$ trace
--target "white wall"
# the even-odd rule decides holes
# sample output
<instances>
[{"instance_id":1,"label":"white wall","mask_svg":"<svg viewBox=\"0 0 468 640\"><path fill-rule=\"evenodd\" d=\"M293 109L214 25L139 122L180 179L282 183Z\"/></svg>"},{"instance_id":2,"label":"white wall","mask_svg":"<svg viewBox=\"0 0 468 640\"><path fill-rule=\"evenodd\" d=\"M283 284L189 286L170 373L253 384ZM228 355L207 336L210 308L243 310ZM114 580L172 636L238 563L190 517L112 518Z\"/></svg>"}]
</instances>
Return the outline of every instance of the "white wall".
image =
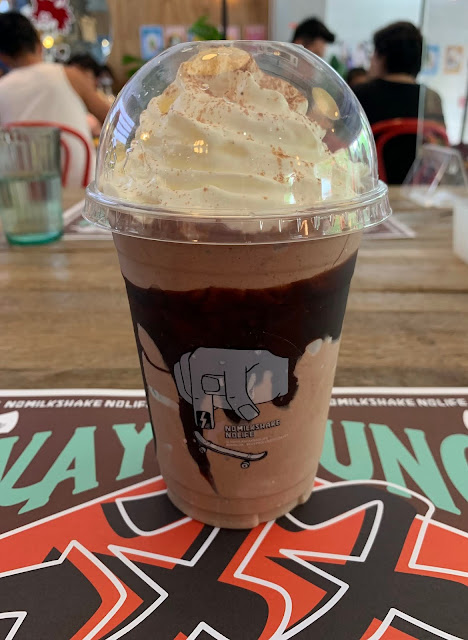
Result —
<instances>
[{"instance_id":1,"label":"white wall","mask_svg":"<svg viewBox=\"0 0 468 640\"><path fill-rule=\"evenodd\" d=\"M271 0L270 8L271 22L271 36L273 40L290 41L293 33L291 25L313 16L323 20L329 29L336 34L338 39L355 44L365 40L370 40L373 32L377 29L395 20L408 20L419 24L422 0Z\"/></svg>"},{"instance_id":2,"label":"white wall","mask_svg":"<svg viewBox=\"0 0 468 640\"><path fill-rule=\"evenodd\" d=\"M397 20L405 20L418 24L420 19L421 7L422 0L326 0L325 21L329 29L337 34L337 38L353 45L363 41L368 41L372 39L372 34L380 28Z\"/></svg>"},{"instance_id":3,"label":"white wall","mask_svg":"<svg viewBox=\"0 0 468 640\"><path fill-rule=\"evenodd\" d=\"M325 8L327 0L270 0L270 7L271 25L270 23L271 39L279 41L290 42L294 31L293 25L301 22L305 19L311 17L316 17L322 20L325 18Z\"/></svg>"},{"instance_id":4,"label":"white wall","mask_svg":"<svg viewBox=\"0 0 468 640\"><path fill-rule=\"evenodd\" d=\"M329 48L329 55L336 52L340 58L343 53L342 43L351 49L362 42L371 42L373 33L378 29L397 20L406 20L419 25L421 20L423 3L425 7L423 30L426 43L440 46L440 62L437 74L421 74L419 80L439 92L442 98L449 139L453 143L459 143L464 97L467 91L468 67L468 0L276 0L271 0L271 30L273 39L290 41L292 35L291 24L315 15L324 21L329 29L336 34L338 43ZM460 72L451 74L446 73L444 67L446 47L452 45L464 46L464 55Z\"/></svg>"},{"instance_id":5,"label":"white wall","mask_svg":"<svg viewBox=\"0 0 468 640\"><path fill-rule=\"evenodd\" d=\"M460 142L463 108L463 101L466 97L468 80L468 0L426 0L426 9L423 30L428 44L439 46L439 62L437 73L433 74L422 73L419 80L437 91L442 97L444 113L449 138L452 144ZM445 64L446 50L447 46L463 46L463 53L460 70L456 73L446 73ZM466 129L464 134L468 136L468 132Z\"/></svg>"}]
</instances>

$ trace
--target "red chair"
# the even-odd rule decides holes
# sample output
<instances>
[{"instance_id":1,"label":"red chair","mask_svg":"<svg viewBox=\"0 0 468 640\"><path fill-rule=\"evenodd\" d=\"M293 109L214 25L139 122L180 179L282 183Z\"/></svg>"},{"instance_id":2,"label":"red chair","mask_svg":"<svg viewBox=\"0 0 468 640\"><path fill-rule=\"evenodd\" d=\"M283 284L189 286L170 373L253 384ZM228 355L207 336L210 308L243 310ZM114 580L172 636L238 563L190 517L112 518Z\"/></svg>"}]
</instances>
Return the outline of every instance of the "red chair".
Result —
<instances>
[{"instance_id":1,"label":"red chair","mask_svg":"<svg viewBox=\"0 0 468 640\"><path fill-rule=\"evenodd\" d=\"M377 157L380 177L383 181L387 181L387 173L384 160L384 147L390 140L403 135L416 135L421 134L425 142L434 141L434 137L446 146L450 146L445 127L436 121L426 120L420 120L417 118L395 118L376 123L372 126L372 130L376 143Z\"/></svg>"},{"instance_id":2,"label":"red chair","mask_svg":"<svg viewBox=\"0 0 468 640\"><path fill-rule=\"evenodd\" d=\"M91 179L90 174L92 151L90 144L82 134L76 130L68 126L53 122L41 121L26 121L22 122L11 122L6 125L7 128L20 127L54 127L60 129L60 131L78 139L84 147L85 151L85 165L83 173L83 177L81 183L83 187L87 187ZM61 135L61 145L63 153L62 178L62 185L66 187L70 168L71 155L70 148L66 141Z\"/></svg>"}]
</instances>

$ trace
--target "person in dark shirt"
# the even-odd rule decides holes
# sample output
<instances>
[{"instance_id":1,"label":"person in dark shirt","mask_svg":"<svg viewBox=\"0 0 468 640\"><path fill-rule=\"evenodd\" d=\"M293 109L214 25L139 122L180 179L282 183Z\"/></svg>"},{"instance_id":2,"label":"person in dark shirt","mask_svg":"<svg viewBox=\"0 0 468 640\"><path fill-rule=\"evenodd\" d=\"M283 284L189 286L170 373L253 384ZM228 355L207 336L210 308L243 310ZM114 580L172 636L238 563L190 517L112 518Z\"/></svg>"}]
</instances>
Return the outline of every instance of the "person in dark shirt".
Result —
<instances>
[{"instance_id":1,"label":"person in dark shirt","mask_svg":"<svg viewBox=\"0 0 468 640\"><path fill-rule=\"evenodd\" d=\"M355 93L362 105L371 124L395 118L418 118L420 106L424 108L424 119L435 121L445 126L440 96L435 92L416 82L416 78L421 68L423 45L422 35L418 28L409 22L396 22L374 33L374 51L369 72L373 79L354 88ZM392 184L401 184L406 176L414 160L416 152L416 136L406 135L391 140L384 146L384 159L387 172L387 181Z\"/></svg>"}]
</instances>

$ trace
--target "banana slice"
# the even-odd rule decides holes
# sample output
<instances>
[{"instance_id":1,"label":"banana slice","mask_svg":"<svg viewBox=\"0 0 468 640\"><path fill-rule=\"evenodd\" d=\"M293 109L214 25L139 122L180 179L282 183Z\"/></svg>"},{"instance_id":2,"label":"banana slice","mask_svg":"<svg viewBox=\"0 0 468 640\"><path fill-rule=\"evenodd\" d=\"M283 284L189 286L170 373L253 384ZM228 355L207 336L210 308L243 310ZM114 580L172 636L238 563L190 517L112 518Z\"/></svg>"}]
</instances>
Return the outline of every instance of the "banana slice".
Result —
<instances>
[{"instance_id":1,"label":"banana slice","mask_svg":"<svg viewBox=\"0 0 468 640\"><path fill-rule=\"evenodd\" d=\"M158 107L162 115L166 115L169 111L172 105L180 94L180 89L172 83L165 90L157 99Z\"/></svg>"},{"instance_id":2,"label":"banana slice","mask_svg":"<svg viewBox=\"0 0 468 640\"><path fill-rule=\"evenodd\" d=\"M334 121L339 119L340 116L339 109L335 101L327 91L320 87L314 87L312 90L312 96L314 103L314 109L318 111L330 120Z\"/></svg>"},{"instance_id":3,"label":"banana slice","mask_svg":"<svg viewBox=\"0 0 468 640\"><path fill-rule=\"evenodd\" d=\"M217 48L213 47L204 50L200 52L194 57L181 65L180 70L181 75L189 78L200 77L213 77L226 72L239 71L246 71L256 66L254 61L250 54L243 50L232 47L225 47Z\"/></svg>"}]
</instances>

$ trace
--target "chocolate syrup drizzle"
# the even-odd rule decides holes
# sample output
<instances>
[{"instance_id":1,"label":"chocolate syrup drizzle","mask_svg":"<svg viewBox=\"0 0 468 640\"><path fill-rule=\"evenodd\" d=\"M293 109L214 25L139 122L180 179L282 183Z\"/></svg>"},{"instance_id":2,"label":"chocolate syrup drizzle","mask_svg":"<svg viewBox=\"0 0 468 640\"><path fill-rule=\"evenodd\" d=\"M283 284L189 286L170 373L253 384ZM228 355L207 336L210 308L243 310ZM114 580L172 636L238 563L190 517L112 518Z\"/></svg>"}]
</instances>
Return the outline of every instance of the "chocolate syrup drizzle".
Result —
<instances>
[{"instance_id":1,"label":"chocolate syrup drizzle","mask_svg":"<svg viewBox=\"0 0 468 640\"><path fill-rule=\"evenodd\" d=\"M308 344L315 340L330 337L335 340L340 337L351 278L354 270L357 252L338 266L311 278L285 285L262 289L209 288L185 291L172 291L155 288L143 289L125 280L140 358L143 351L138 335L137 324L142 325L159 350L169 370L173 373L175 365L185 353L192 352L201 347L232 349L268 350L275 355L289 359L289 383L287 395L272 400L276 406L287 406L296 393L298 381L294 373L297 361L303 355ZM215 488L207 454L201 451L194 435L196 428L192 405L180 397L179 410L188 449L203 476ZM236 412L225 410L227 417L234 422L240 421Z\"/></svg>"}]
</instances>

